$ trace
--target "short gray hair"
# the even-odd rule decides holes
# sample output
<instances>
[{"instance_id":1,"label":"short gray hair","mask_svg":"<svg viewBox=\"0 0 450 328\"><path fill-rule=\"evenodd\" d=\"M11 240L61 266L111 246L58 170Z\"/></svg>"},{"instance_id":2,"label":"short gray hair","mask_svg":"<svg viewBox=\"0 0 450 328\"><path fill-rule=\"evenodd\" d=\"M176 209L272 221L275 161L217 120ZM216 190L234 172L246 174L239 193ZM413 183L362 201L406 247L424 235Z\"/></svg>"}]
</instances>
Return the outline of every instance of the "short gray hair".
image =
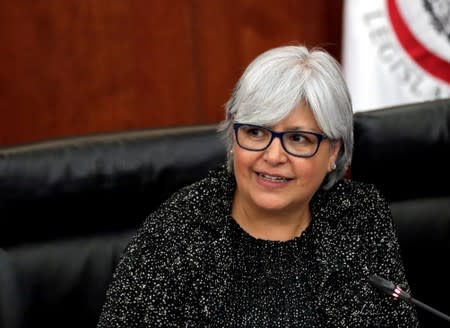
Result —
<instances>
[{"instance_id":1,"label":"short gray hair","mask_svg":"<svg viewBox=\"0 0 450 328\"><path fill-rule=\"evenodd\" d=\"M327 136L336 141L343 141L336 162L336 169L329 173L321 187L328 190L344 175L350 163L353 149L353 113L350 95L339 64L332 56L322 49L315 48L310 50L300 44L275 48L267 51L258 56L246 69L234 88L233 92L225 107L226 111L226 118L221 124L219 129L225 141L228 152L228 169L232 170L232 155L230 151L233 146L234 138L233 123L240 122L269 126L276 124L288 116L293 109L303 102L310 107L319 126Z\"/></svg>"}]
</instances>

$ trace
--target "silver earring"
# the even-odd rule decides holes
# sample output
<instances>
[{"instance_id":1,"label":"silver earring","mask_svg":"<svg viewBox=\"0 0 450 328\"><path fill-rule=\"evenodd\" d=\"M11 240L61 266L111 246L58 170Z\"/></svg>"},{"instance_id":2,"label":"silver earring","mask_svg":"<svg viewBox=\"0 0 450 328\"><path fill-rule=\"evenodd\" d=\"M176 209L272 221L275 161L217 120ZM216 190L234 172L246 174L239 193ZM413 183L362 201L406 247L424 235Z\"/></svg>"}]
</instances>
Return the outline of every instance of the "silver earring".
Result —
<instances>
[{"instance_id":1,"label":"silver earring","mask_svg":"<svg viewBox=\"0 0 450 328\"><path fill-rule=\"evenodd\" d=\"M331 165L331 169L334 170L336 169L336 164L334 163Z\"/></svg>"}]
</instances>

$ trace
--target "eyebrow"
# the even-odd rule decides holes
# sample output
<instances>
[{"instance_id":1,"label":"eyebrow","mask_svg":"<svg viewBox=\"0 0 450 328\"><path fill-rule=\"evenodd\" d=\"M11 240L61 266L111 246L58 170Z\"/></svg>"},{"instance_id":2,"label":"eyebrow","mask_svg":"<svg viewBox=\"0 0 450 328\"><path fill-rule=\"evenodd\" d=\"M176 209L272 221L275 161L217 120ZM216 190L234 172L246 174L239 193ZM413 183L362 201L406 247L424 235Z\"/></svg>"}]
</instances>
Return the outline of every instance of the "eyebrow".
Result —
<instances>
[{"instance_id":1,"label":"eyebrow","mask_svg":"<svg viewBox=\"0 0 450 328\"><path fill-rule=\"evenodd\" d=\"M305 130L310 130L305 127L293 126L295 127L289 127L284 130L289 131Z\"/></svg>"},{"instance_id":2,"label":"eyebrow","mask_svg":"<svg viewBox=\"0 0 450 328\"><path fill-rule=\"evenodd\" d=\"M317 129L313 129L305 127L295 126L291 126L293 127L288 127L282 130L282 131L287 132L291 132L301 131L310 132L323 133L323 132ZM273 127L269 127L269 128L273 130Z\"/></svg>"}]
</instances>

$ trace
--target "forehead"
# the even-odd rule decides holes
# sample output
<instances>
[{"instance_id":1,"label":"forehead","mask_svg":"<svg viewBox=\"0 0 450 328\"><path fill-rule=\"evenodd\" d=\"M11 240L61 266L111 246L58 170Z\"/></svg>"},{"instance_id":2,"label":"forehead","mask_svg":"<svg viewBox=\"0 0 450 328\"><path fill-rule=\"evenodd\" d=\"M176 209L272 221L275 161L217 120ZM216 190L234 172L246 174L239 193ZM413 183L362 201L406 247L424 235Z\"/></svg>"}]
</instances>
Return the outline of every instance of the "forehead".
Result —
<instances>
[{"instance_id":1,"label":"forehead","mask_svg":"<svg viewBox=\"0 0 450 328\"><path fill-rule=\"evenodd\" d=\"M308 105L304 104L300 104L293 109L287 116L280 121L275 124L271 125L272 128L277 129L285 130L296 129L315 130L319 130L319 127L312 111Z\"/></svg>"}]
</instances>

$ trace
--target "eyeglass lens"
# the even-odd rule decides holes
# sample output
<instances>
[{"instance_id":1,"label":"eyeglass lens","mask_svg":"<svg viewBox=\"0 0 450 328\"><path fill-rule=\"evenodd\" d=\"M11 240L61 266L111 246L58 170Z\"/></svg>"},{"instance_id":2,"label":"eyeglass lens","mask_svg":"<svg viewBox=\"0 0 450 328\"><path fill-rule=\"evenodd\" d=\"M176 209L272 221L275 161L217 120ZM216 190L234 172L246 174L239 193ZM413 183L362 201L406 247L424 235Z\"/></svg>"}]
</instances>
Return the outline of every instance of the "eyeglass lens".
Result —
<instances>
[{"instance_id":1,"label":"eyeglass lens","mask_svg":"<svg viewBox=\"0 0 450 328\"><path fill-rule=\"evenodd\" d=\"M266 128L250 125L239 125L237 132L237 140L241 147L251 150L257 151L266 149L271 143L275 137L279 137L285 150L292 155L301 156L312 156L317 150L320 140L318 136L312 132L298 131L275 132Z\"/></svg>"}]
</instances>

